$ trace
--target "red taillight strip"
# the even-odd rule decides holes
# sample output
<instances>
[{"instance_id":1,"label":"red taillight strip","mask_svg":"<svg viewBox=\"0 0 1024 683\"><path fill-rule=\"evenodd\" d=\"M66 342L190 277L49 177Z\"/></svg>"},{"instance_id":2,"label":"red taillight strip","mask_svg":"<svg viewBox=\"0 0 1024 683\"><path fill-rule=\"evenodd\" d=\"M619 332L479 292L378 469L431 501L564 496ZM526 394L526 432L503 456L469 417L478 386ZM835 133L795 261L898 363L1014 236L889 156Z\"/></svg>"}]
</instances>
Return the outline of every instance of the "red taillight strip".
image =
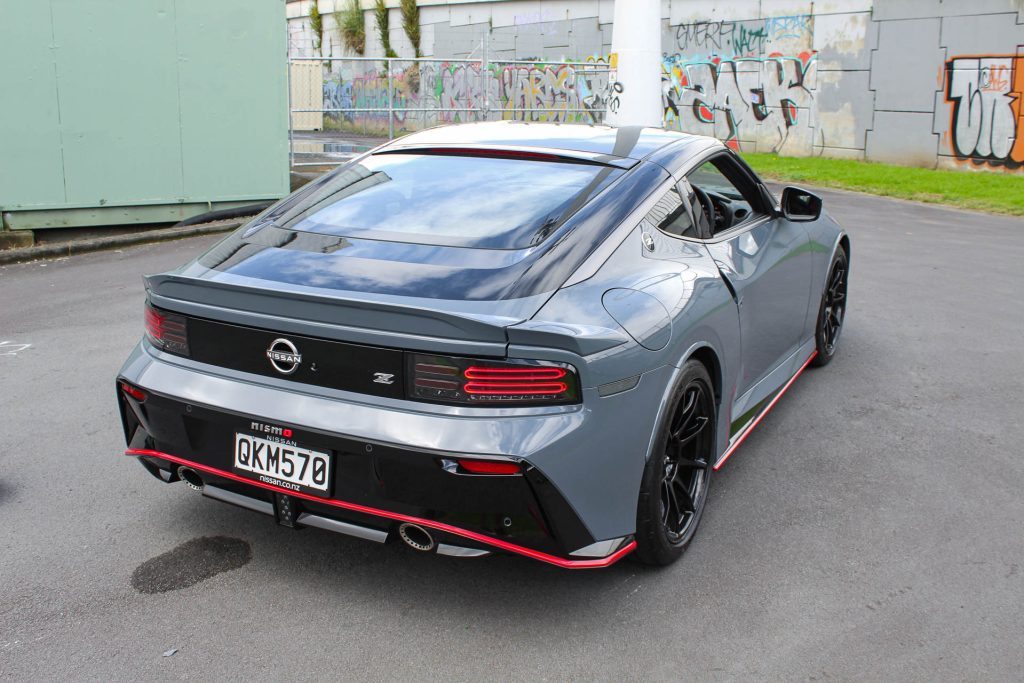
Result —
<instances>
[{"instance_id":1,"label":"red taillight strip","mask_svg":"<svg viewBox=\"0 0 1024 683\"><path fill-rule=\"evenodd\" d=\"M457 462L460 467L473 474L496 475L512 475L519 474L521 470L518 463L499 461L460 459Z\"/></svg>"},{"instance_id":2,"label":"red taillight strip","mask_svg":"<svg viewBox=\"0 0 1024 683\"><path fill-rule=\"evenodd\" d=\"M565 393L568 389L568 385L563 382L543 382L533 383L493 381L485 382L470 381L465 384L464 391L469 394L480 395L555 395Z\"/></svg>"},{"instance_id":3,"label":"red taillight strip","mask_svg":"<svg viewBox=\"0 0 1024 683\"><path fill-rule=\"evenodd\" d=\"M120 382L122 391L129 396L140 402L144 402L148 397L147 393L143 390L133 386L125 382Z\"/></svg>"},{"instance_id":4,"label":"red taillight strip","mask_svg":"<svg viewBox=\"0 0 1024 683\"><path fill-rule=\"evenodd\" d=\"M145 449L126 449L125 455L136 457L145 456L159 458L216 476L306 500L366 514L419 525L445 532L561 567L571 569L586 569L607 567L626 556L636 548L636 541L632 540L613 554L603 558L583 560L569 560L494 538L475 532L435 521L388 511L339 500L322 498L286 489L262 482L242 477L232 473L158 451Z\"/></svg>"},{"instance_id":5,"label":"red taillight strip","mask_svg":"<svg viewBox=\"0 0 1024 683\"><path fill-rule=\"evenodd\" d=\"M717 471L723 466L726 461L744 441L750 433L761 421L817 355L817 350L815 350L799 369L787 382L779 391L765 408L744 430L713 467L713 471Z\"/></svg>"},{"instance_id":6,"label":"red taillight strip","mask_svg":"<svg viewBox=\"0 0 1024 683\"><path fill-rule=\"evenodd\" d=\"M555 367L517 368L486 368L471 366L464 371L465 378L475 380L498 380L502 381L515 380L525 381L534 380L557 380L565 377L567 373L564 369Z\"/></svg>"}]
</instances>

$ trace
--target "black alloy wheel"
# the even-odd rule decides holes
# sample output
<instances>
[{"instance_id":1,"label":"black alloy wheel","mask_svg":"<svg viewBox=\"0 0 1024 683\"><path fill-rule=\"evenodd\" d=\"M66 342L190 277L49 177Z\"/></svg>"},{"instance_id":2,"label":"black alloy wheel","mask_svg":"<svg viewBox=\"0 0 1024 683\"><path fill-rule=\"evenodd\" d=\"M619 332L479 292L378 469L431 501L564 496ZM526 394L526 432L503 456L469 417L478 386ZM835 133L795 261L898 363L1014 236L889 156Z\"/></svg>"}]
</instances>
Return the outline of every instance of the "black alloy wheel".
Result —
<instances>
[{"instance_id":1,"label":"black alloy wheel","mask_svg":"<svg viewBox=\"0 0 1024 683\"><path fill-rule=\"evenodd\" d=\"M848 273L848 260L843 248L839 247L832 262L822 297L816 333L817 355L813 363L819 366L827 364L835 354L846 313Z\"/></svg>"},{"instance_id":2,"label":"black alloy wheel","mask_svg":"<svg viewBox=\"0 0 1024 683\"><path fill-rule=\"evenodd\" d=\"M638 508L637 545L636 557L642 562L655 565L667 565L678 559L694 536L706 503L714 455L715 405L710 379L704 365L690 360L684 368L671 405L670 418L660 431L657 449L650 458L645 469Z\"/></svg>"}]
</instances>

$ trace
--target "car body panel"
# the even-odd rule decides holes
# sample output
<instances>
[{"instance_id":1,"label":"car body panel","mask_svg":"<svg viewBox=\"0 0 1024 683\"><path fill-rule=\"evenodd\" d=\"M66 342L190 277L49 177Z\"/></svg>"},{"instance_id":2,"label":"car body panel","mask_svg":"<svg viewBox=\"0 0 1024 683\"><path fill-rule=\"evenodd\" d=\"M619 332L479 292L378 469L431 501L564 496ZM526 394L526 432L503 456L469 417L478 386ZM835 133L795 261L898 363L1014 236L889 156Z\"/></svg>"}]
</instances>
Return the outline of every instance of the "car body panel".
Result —
<instances>
[{"instance_id":1,"label":"car body panel","mask_svg":"<svg viewBox=\"0 0 1024 683\"><path fill-rule=\"evenodd\" d=\"M119 376L133 385L207 409L336 434L341 439L402 449L433 459L454 455L511 459L529 466L550 489L549 503L564 507L581 530L573 542L626 538L635 532L637 497L644 466L654 451L657 431L681 368L695 355L708 364L717 400L716 450L719 460L812 355L818 303L831 256L845 233L827 214L812 222L791 223L776 213L710 240L685 239L661 232L644 217L660 196L710 155L729 153L714 139L649 129L523 124L476 124L435 129L407 136L382 148L410 153L435 147L479 146L485 150L547 150L601 164L621 160L622 176L580 208L543 243L521 250L432 247L302 233L273 225L274 207L188 265L147 279L149 302L168 311L262 330L414 352L566 363L577 370L582 391L580 404L514 408L443 405L349 391L204 363L160 351L144 340L134 349ZM767 203L772 194L757 180ZM577 550L560 541L564 555Z\"/></svg>"},{"instance_id":2,"label":"car body panel","mask_svg":"<svg viewBox=\"0 0 1024 683\"><path fill-rule=\"evenodd\" d=\"M774 369L781 359L787 358L804 338L812 275L807 232L801 224L770 218L733 236L707 243L707 249L736 294L740 320L742 344L742 365L739 375L738 392L744 393Z\"/></svg>"}]
</instances>

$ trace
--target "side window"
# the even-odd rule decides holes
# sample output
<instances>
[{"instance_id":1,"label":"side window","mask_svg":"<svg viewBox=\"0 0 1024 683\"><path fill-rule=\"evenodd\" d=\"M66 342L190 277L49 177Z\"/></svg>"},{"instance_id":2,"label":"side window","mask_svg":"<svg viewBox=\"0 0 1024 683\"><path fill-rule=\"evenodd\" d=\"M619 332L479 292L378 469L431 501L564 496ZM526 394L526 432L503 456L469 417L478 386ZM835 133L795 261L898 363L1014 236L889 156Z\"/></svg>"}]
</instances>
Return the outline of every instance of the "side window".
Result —
<instances>
[{"instance_id":1,"label":"side window","mask_svg":"<svg viewBox=\"0 0 1024 683\"><path fill-rule=\"evenodd\" d=\"M678 188L674 186L657 202L647 215L646 219L660 230L670 235L690 237L699 237L698 232L687 204L683 199Z\"/></svg>"},{"instance_id":2,"label":"side window","mask_svg":"<svg viewBox=\"0 0 1024 683\"><path fill-rule=\"evenodd\" d=\"M704 163L688 174L687 179L693 188L702 209L701 213L708 219L712 227L712 233L717 234L742 224L759 215L758 207L763 203L756 186L744 172L726 155L719 155Z\"/></svg>"}]
</instances>

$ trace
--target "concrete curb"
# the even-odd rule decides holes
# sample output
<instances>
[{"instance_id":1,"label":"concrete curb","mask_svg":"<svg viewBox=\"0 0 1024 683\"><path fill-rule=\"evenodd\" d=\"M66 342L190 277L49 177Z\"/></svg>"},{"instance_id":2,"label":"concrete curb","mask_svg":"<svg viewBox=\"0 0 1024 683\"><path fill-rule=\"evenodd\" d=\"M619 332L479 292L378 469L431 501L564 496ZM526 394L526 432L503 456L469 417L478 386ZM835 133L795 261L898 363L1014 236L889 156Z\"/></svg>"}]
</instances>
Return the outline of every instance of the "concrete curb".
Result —
<instances>
[{"instance_id":1,"label":"concrete curb","mask_svg":"<svg viewBox=\"0 0 1024 683\"><path fill-rule=\"evenodd\" d=\"M182 227L174 227L113 236L89 238L71 242L50 244L0 251L0 265L4 265L40 259L67 256L114 248L220 233L235 229L249 218L213 222Z\"/></svg>"}]
</instances>

